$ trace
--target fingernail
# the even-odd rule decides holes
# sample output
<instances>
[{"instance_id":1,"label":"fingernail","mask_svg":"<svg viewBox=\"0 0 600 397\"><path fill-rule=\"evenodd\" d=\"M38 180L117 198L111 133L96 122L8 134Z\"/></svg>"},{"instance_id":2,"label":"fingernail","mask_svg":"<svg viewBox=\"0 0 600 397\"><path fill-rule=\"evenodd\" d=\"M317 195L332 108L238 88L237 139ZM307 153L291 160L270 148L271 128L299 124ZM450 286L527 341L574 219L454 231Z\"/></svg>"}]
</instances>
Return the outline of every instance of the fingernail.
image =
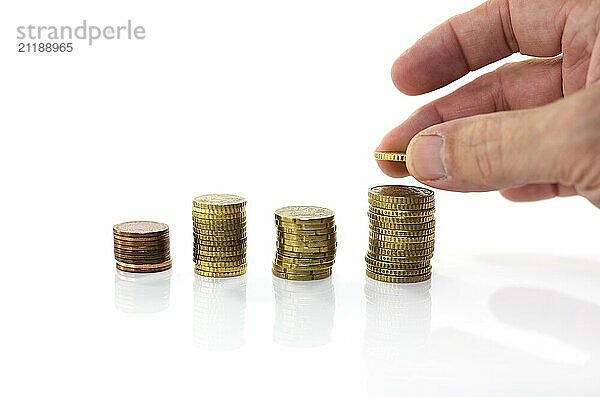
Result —
<instances>
[{"instance_id":1,"label":"fingernail","mask_svg":"<svg viewBox=\"0 0 600 397\"><path fill-rule=\"evenodd\" d=\"M409 153L409 160L414 177L423 180L433 180L443 178L447 175L442 156L443 138L436 135L417 136L411 143Z\"/></svg>"}]
</instances>

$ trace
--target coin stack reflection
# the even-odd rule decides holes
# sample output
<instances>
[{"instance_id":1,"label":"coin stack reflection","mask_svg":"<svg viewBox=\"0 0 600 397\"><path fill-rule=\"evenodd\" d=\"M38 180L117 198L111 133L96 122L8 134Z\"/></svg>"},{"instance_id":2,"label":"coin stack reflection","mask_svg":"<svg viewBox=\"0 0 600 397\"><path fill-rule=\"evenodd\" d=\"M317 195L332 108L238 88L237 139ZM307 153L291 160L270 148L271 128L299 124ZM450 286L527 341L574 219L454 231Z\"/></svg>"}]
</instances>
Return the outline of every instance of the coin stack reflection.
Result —
<instances>
[{"instance_id":1,"label":"coin stack reflection","mask_svg":"<svg viewBox=\"0 0 600 397\"><path fill-rule=\"evenodd\" d=\"M328 278L310 282L300 282L287 280L277 277L273 277L273 281L276 303L276 313L273 334L274 341L282 345L290 347L315 347L328 344L331 340L335 311L335 297L332 279Z\"/></svg>"},{"instance_id":2,"label":"coin stack reflection","mask_svg":"<svg viewBox=\"0 0 600 397\"><path fill-rule=\"evenodd\" d=\"M365 260L367 264L366 276L379 281L397 283L414 283L431 279L431 269L430 260L433 256L435 223L434 216L434 195L432 191L424 188L394 185L372 187L368 192L369 206L368 214L370 223L369 240L369 248Z\"/></svg>"},{"instance_id":3,"label":"coin stack reflection","mask_svg":"<svg viewBox=\"0 0 600 397\"><path fill-rule=\"evenodd\" d=\"M277 231L276 256L273 262L272 271L273 275L283 279L303 281L324 279L332 275L332 267L334 263L337 245L334 212L328 209L314 206L291 206L275 210L275 222Z\"/></svg>"},{"instance_id":4,"label":"coin stack reflection","mask_svg":"<svg viewBox=\"0 0 600 397\"><path fill-rule=\"evenodd\" d=\"M244 336L246 301L246 275L229 278L212 278L196 275L194 282L194 309L193 326L194 340L197 345L208 350L232 350L242 347L244 342Z\"/></svg>"},{"instance_id":5,"label":"coin stack reflection","mask_svg":"<svg viewBox=\"0 0 600 397\"><path fill-rule=\"evenodd\" d=\"M193 220L194 249L195 273L201 276L221 278L226 277L233 277L245 274L247 266L246 257L246 246L247 242L246 229L246 199L239 196L227 194L211 194L196 197L193 202L192 216Z\"/></svg>"},{"instance_id":6,"label":"coin stack reflection","mask_svg":"<svg viewBox=\"0 0 600 397\"><path fill-rule=\"evenodd\" d=\"M169 228L166 224L162 223L147 221L133 221L118 224L113 227L114 251L117 269L127 272L138 273L148 273L164 271L171 268L172 262L170 252Z\"/></svg>"},{"instance_id":7,"label":"coin stack reflection","mask_svg":"<svg viewBox=\"0 0 600 397\"><path fill-rule=\"evenodd\" d=\"M171 270L162 272L143 274L138 273L124 272L117 270L115 277L115 305L118 310L129 313L152 313L159 312L168 308L170 300L170 288Z\"/></svg>"},{"instance_id":8,"label":"coin stack reflection","mask_svg":"<svg viewBox=\"0 0 600 397\"><path fill-rule=\"evenodd\" d=\"M430 280L421 283L411 284L383 283L367 277L364 290L366 299L366 315L364 351L368 374L368 388L371 395L396 395L398 390L422 376L424 364L423 359L427 354L431 329L431 311Z\"/></svg>"}]
</instances>

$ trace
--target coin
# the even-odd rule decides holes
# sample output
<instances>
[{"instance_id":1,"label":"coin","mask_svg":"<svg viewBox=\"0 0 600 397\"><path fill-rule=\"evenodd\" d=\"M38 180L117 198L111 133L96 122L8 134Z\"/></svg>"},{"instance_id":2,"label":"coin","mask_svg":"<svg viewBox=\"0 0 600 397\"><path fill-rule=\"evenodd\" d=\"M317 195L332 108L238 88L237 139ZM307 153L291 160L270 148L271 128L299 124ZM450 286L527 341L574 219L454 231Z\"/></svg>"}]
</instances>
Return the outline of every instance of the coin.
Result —
<instances>
[{"instance_id":1,"label":"coin","mask_svg":"<svg viewBox=\"0 0 600 397\"><path fill-rule=\"evenodd\" d=\"M235 271L229 272L219 272L207 271L197 268L195 268L195 273L198 275L206 277L219 278L223 278L234 277L242 275L246 273L246 268L243 268Z\"/></svg>"},{"instance_id":2,"label":"coin","mask_svg":"<svg viewBox=\"0 0 600 397\"><path fill-rule=\"evenodd\" d=\"M334 220L334 212L326 208L313 206L287 206L279 209L275 211L276 218L283 221L307 223L311 222L328 223Z\"/></svg>"},{"instance_id":3,"label":"coin","mask_svg":"<svg viewBox=\"0 0 600 397\"><path fill-rule=\"evenodd\" d=\"M325 257L319 258L308 258L304 256L296 257L291 256L277 252L275 257L277 261L293 264L297 264L299 266L309 266L313 264L317 265L331 262L335 260L335 255L329 255Z\"/></svg>"},{"instance_id":4,"label":"coin","mask_svg":"<svg viewBox=\"0 0 600 397\"><path fill-rule=\"evenodd\" d=\"M275 223L277 231L276 248L276 256L273 262L272 271L275 276L288 279L306 280L321 279L329 276L331 267L334 263L337 244L337 239L334 212L326 208L311 206L291 206L281 208L275 211Z\"/></svg>"},{"instance_id":5,"label":"coin","mask_svg":"<svg viewBox=\"0 0 600 397\"><path fill-rule=\"evenodd\" d=\"M206 194L194 198L193 202L193 206L203 207L210 208L221 208L225 206L236 208L243 207L246 205L246 199L240 196L231 194Z\"/></svg>"},{"instance_id":6,"label":"coin","mask_svg":"<svg viewBox=\"0 0 600 397\"><path fill-rule=\"evenodd\" d=\"M422 236L392 236L378 233L371 231L369 233L369 238L373 240L383 241L388 242L395 243L393 242L400 243L420 243L424 242L433 241L435 237L435 233L420 235Z\"/></svg>"},{"instance_id":7,"label":"coin","mask_svg":"<svg viewBox=\"0 0 600 397\"><path fill-rule=\"evenodd\" d=\"M369 199L369 205L376 208L399 211L411 211L428 210L434 208L434 202L414 203L393 203L381 201L373 199Z\"/></svg>"},{"instance_id":8,"label":"coin","mask_svg":"<svg viewBox=\"0 0 600 397\"><path fill-rule=\"evenodd\" d=\"M398 185L383 185L381 186L377 186L369 189L368 193L369 199L386 202L395 203L415 203L434 202L434 194L431 190L419 187Z\"/></svg>"},{"instance_id":9,"label":"coin","mask_svg":"<svg viewBox=\"0 0 600 397\"><path fill-rule=\"evenodd\" d=\"M395 249L383 248L369 245L368 250L368 254L372 256L380 258L387 257L403 257L424 256L432 254L434 251L433 247L429 248L419 249ZM393 259L386 261L394 261ZM381 259L385 261L387 260Z\"/></svg>"},{"instance_id":10,"label":"coin","mask_svg":"<svg viewBox=\"0 0 600 397\"><path fill-rule=\"evenodd\" d=\"M369 209L368 213L370 229L367 254L365 258L367 275L374 279L387 282L404 283L420 282L430 278L431 274L430 260L433 254L435 243L435 211L434 194L430 189L408 186L394 185L372 187L368 192Z\"/></svg>"},{"instance_id":11,"label":"coin","mask_svg":"<svg viewBox=\"0 0 600 397\"><path fill-rule=\"evenodd\" d=\"M245 265L247 263L245 255L240 257L230 258L226 260L219 258L211 258L208 260L202 257L195 258L195 262L196 266L217 267L232 267Z\"/></svg>"},{"instance_id":12,"label":"coin","mask_svg":"<svg viewBox=\"0 0 600 397\"><path fill-rule=\"evenodd\" d=\"M335 226L334 221L321 222L317 221L301 222L296 222L279 219L275 219L275 223L278 228L283 229L293 229L304 232L305 231L316 231L322 232Z\"/></svg>"},{"instance_id":13,"label":"coin","mask_svg":"<svg viewBox=\"0 0 600 397\"><path fill-rule=\"evenodd\" d=\"M277 239L284 239L288 241L308 242L312 243L320 241L328 241L335 240L336 236L335 231L327 234L308 234L292 233L288 233L277 231Z\"/></svg>"},{"instance_id":14,"label":"coin","mask_svg":"<svg viewBox=\"0 0 600 397\"><path fill-rule=\"evenodd\" d=\"M403 222L400 220L397 222L393 222L393 220L382 222L375 219L370 219L370 226L373 227L386 229L399 230L409 231L422 230L428 230L432 229L435 225L435 219L419 223L413 223Z\"/></svg>"},{"instance_id":15,"label":"coin","mask_svg":"<svg viewBox=\"0 0 600 397\"><path fill-rule=\"evenodd\" d=\"M365 257L366 264L377 267L393 269L418 268L424 266L429 262L432 257L432 255L401 257L400 256L391 258L386 261L382 259L386 256L370 256L368 253Z\"/></svg>"},{"instance_id":16,"label":"coin","mask_svg":"<svg viewBox=\"0 0 600 397\"><path fill-rule=\"evenodd\" d=\"M410 210L396 210L384 209L371 206L369 209L369 213L375 215L381 215L390 217L401 218L421 218L433 216L436 209L432 208L428 209Z\"/></svg>"},{"instance_id":17,"label":"coin","mask_svg":"<svg viewBox=\"0 0 600 397\"><path fill-rule=\"evenodd\" d=\"M154 264L144 264L140 265L136 264L132 264L118 261L116 263L116 268L121 271L125 272L136 273L150 273L159 272L170 269L172 266L172 261L170 260L165 262Z\"/></svg>"},{"instance_id":18,"label":"coin","mask_svg":"<svg viewBox=\"0 0 600 397\"><path fill-rule=\"evenodd\" d=\"M435 241L431 240L424 242L418 242L414 243L410 242L393 242L383 241L379 239L375 239L369 238L369 247L375 247L396 250L418 250L430 248L434 247Z\"/></svg>"},{"instance_id":19,"label":"coin","mask_svg":"<svg viewBox=\"0 0 600 397\"><path fill-rule=\"evenodd\" d=\"M169 233L168 225L159 222L147 221L131 221L118 224L113 226L114 254L117 269L127 272L138 272L142 273L163 271L171 267L172 263L170 254Z\"/></svg>"},{"instance_id":20,"label":"coin","mask_svg":"<svg viewBox=\"0 0 600 397\"><path fill-rule=\"evenodd\" d=\"M393 283L416 283L426 281L431 278L431 273L427 273L422 275L414 276L401 277L382 275L366 270L367 276L375 280L384 282Z\"/></svg>"},{"instance_id":21,"label":"coin","mask_svg":"<svg viewBox=\"0 0 600 397\"><path fill-rule=\"evenodd\" d=\"M331 270L319 274L305 275L301 275L286 273L279 272L273 268L272 274L277 277L284 279L298 281L311 281L324 279L330 277L332 273Z\"/></svg>"},{"instance_id":22,"label":"coin","mask_svg":"<svg viewBox=\"0 0 600 397\"><path fill-rule=\"evenodd\" d=\"M378 160L387 161L402 162L406 162L406 153L402 152L393 152L375 151L374 154L374 158Z\"/></svg>"},{"instance_id":23,"label":"coin","mask_svg":"<svg viewBox=\"0 0 600 397\"><path fill-rule=\"evenodd\" d=\"M411 230L391 229L387 229L371 226L370 229L370 233L380 235L386 236L409 237L418 237L430 235L435 234L434 228L427 229L423 230Z\"/></svg>"},{"instance_id":24,"label":"coin","mask_svg":"<svg viewBox=\"0 0 600 397\"><path fill-rule=\"evenodd\" d=\"M367 270L373 273L390 276L399 277L417 276L426 274L431 272L431 264L420 268L412 269L391 269L369 266L371 265L367 265Z\"/></svg>"},{"instance_id":25,"label":"coin","mask_svg":"<svg viewBox=\"0 0 600 397\"><path fill-rule=\"evenodd\" d=\"M113 233L119 235L135 237L146 237L159 235L163 234L168 233L168 225L162 223L150 221L131 221L118 224L113 227Z\"/></svg>"}]
</instances>

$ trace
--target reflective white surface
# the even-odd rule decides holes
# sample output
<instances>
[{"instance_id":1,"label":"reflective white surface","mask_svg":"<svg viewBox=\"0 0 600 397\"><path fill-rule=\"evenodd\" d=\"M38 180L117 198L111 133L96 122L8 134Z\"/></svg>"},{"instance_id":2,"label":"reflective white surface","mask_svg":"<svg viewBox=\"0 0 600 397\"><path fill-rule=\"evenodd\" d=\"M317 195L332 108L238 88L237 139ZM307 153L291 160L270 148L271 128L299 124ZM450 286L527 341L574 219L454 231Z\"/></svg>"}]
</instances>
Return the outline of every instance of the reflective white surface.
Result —
<instances>
[{"instance_id":1,"label":"reflective white surface","mask_svg":"<svg viewBox=\"0 0 600 397\"><path fill-rule=\"evenodd\" d=\"M191 321L192 332L186 337L181 314L168 314L170 274L136 275L117 274L115 289L116 309L127 313L111 320L120 333L146 322L139 314L155 312L152 323L163 326L174 319L178 325L159 338L156 330L146 330L147 336L126 341L128 347L137 346L133 351L113 350L116 354L140 365L135 352L158 349L163 360L172 353L183 357L183 362L173 364L169 373L199 371L198 376L224 392L233 393L249 389L271 394L302 395L310 390L311 382L290 383L304 377L319 383L321 389L356 394L387 396L403 394L424 396L539 395L595 395L600 385L600 288L600 262L547 255L515 254L449 258L441 263L436 259L434 277L428 282L407 285L382 283L365 277L352 280L337 277L311 282L289 281L263 275L244 276L228 279L180 278L177 287L193 286ZM231 375L238 381L223 384ZM194 384L193 380L184 380L182 386Z\"/></svg>"},{"instance_id":2,"label":"reflective white surface","mask_svg":"<svg viewBox=\"0 0 600 397\"><path fill-rule=\"evenodd\" d=\"M431 283L411 286L388 285L366 280L364 257L368 243L367 188L386 183L418 184L413 179L393 180L381 174L371 155L382 136L420 106L499 66L488 66L445 88L419 98L399 95L388 76L394 58L433 26L481 1L383 1L307 0L300 2L265 0L200 1L174 0L167 2L123 1L24 0L7 4L0 13L2 59L0 79L1 189L0 396L286 396L400 395L405 396L598 396L600 387L600 212L580 197L525 204L508 203L496 193L464 194L436 191L436 244ZM202 279L193 275L190 204L194 196L207 193L236 193L248 198L248 276L227 280ZM339 245L333 278L312 284L273 280L270 268L275 252L274 210L284 205L320 205L335 210ZM116 273L113 255L112 225L129 220L155 220L169 224L174 268L168 273L142 276ZM121 25L129 19L147 28L147 40L77 45L71 54L19 54L14 34L17 25L78 25L85 18L94 25Z\"/></svg>"}]
</instances>

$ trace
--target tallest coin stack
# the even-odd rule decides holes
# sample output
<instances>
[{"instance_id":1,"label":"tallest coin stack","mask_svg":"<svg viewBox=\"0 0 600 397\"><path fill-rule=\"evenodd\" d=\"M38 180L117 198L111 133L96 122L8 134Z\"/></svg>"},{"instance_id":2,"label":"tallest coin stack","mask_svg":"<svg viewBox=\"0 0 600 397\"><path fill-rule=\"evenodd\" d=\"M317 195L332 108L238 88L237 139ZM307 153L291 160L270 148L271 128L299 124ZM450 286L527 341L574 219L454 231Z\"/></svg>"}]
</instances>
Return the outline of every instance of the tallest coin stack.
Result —
<instances>
[{"instance_id":1,"label":"tallest coin stack","mask_svg":"<svg viewBox=\"0 0 600 397\"><path fill-rule=\"evenodd\" d=\"M247 268L246 257L246 199L237 195L223 194L211 194L196 197L193 202L193 209L192 213L193 221L194 249L195 273L200 276L221 278L239 276L245 273Z\"/></svg>"},{"instance_id":2,"label":"tallest coin stack","mask_svg":"<svg viewBox=\"0 0 600 397\"><path fill-rule=\"evenodd\" d=\"M395 185L373 187L369 189L368 196L370 206L368 213L370 223L369 242L369 248L365 259L367 264L367 276L373 279L386 282L401 283L411 283L425 281L431 278L431 269L430 260L433 256L435 223L434 216L435 207L433 190L418 187Z\"/></svg>"}]
</instances>

